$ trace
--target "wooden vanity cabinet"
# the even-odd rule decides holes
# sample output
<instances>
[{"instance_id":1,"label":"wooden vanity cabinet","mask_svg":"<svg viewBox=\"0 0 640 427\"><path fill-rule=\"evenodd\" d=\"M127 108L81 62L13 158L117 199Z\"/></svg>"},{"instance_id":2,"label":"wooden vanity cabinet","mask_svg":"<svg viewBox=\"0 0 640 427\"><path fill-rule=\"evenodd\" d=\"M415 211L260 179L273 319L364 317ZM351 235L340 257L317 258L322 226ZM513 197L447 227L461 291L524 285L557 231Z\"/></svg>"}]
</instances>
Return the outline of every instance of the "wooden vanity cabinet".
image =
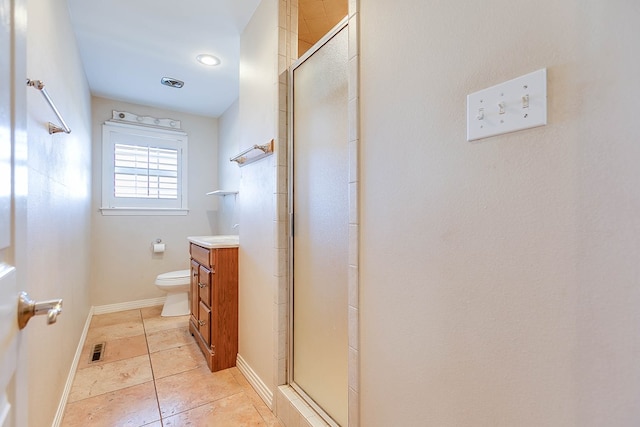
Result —
<instances>
[{"instance_id":1,"label":"wooden vanity cabinet","mask_svg":"<svg viewBox=\"0 0 640 427\"><path fill-rule=\"evenodd\" d=\"M238 348L238 248L223 248L209 249L190 243L191 262L190 313L189 330L194 337L204 355L211 372L235 366Z\"/></svg>"}]
</instances>

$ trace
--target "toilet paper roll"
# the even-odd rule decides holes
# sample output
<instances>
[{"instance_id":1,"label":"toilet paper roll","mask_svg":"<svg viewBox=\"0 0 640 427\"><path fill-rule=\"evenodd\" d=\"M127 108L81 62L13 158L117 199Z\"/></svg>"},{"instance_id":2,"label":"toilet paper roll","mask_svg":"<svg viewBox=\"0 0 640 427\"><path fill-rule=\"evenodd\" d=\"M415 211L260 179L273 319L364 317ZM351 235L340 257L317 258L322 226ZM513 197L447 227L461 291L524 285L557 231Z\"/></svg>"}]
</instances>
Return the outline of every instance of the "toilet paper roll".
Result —
<instances>
[{"instance_id":1,"label":"toilet paper roll","mask_svg":"<svg viewBox=\"0 0 640 427\"><path fill-rule=\"evenodd\" d=\"M165 244L163 243L157 243L153 244L153 252L156 253L164 253L165 249Z\"/></svg>"}]
</instances>

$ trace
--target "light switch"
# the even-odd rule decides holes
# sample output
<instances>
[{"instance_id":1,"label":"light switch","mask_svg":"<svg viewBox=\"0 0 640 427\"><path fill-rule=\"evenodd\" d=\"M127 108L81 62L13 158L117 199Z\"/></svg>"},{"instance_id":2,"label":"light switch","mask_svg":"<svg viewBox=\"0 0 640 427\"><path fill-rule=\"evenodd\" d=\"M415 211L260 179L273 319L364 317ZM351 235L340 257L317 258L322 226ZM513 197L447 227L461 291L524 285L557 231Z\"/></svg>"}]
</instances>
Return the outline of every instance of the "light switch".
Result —
<instances>
[{"instance_id":1,"label":"light switch","mask_svg":"<svg viewBox=\"0 0 640 427\"><path fill-rule=\"evenodd\" d=\"M528 74L471 94L467 96L467 140L471 141L502 134L540 126L547 124L547 87L546 68Z\"/></svg>"}]
</instances>

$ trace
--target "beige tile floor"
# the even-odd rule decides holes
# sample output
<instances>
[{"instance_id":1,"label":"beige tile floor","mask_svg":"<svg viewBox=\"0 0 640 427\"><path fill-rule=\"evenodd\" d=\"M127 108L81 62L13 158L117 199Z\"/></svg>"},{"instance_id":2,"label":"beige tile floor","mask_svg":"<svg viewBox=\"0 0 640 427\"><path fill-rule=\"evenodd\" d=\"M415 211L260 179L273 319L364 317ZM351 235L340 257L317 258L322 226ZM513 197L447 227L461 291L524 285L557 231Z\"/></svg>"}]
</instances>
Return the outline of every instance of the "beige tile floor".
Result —
<instances>
[{"instance_id":1,"label":"beige tile floor","mask_svg":"<svg viewBox=\"0 0 640 427\"><path fill-rule=\"evenodd\" d=\"M200 351L188 330L188 316L164 318L160 316L162 306L93 316L65 411L62 426L149 427L185 426L202 427L237 427L248 426L283 427L256 393L236 367L211 374ZM90 362L92 347L98 343L105 343L103 359L96 362Z\"/></svg>"}]
</instances>

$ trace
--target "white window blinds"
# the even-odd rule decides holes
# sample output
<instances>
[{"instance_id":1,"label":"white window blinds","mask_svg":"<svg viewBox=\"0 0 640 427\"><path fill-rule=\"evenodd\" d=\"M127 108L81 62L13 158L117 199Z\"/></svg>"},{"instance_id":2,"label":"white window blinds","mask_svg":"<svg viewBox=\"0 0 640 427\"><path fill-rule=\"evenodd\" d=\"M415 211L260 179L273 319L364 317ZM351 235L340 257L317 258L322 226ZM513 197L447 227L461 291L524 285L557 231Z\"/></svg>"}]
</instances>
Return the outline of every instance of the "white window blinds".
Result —
<instances>
[{"instance_id":1,"label":"white window blinds","mask_svg":"<svg viewBox=\"0 0 640 427\"><path fill-rule=\"evenodd\" d=\"M114 196L118 198L178 199L178 149L173 149L148 146L130 145L116 143L114 147Z\"/></svg>"}]
</instances>

